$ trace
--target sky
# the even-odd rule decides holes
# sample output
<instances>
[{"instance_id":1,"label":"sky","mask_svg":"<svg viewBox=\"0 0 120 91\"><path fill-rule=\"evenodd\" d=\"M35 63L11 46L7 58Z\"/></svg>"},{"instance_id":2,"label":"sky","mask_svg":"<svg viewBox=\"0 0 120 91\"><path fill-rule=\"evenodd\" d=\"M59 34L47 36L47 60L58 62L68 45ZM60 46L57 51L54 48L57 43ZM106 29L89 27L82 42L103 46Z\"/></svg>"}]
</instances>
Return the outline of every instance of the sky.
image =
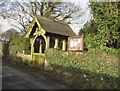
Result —
<instances>
[{"instance_id":1,"label":"sky","mask_svg":"<svg viewBox=\"0 0 120 91\"><path fill-rule=\"evenodd\" d=\"M89 1L88 3L88 1L90 0L71 0L71 2L76 3L74 4L80 6L83 12L84 12L82 16L80 17L79 18L77 21L74 22L79 22L79 24L70 24L70 26L74 32L78 35L79 30L80 30L87 21L90 21L91 17L90 8L88 8ZM12 21L7 20L9 19L4 19L4 18L0 16L0 32L6 31L7 30L11 28L11 27L15 29L18 29L16 28L13 26L12 26L10 22L14 22ZM28 2L27 1L27 0L17 0L18 1ZM14 2L15 0L9 0L10 2ZM70 0L62 0L68 2L69 1L70 3ZM28 0L28 1L32 1L30 0ZM60 0L55 0L58 1Z\"/></svg>"},{"instance_id":2,"label":"sky","mask_svg":"<svg viewBox=\"0 0 120 91\"><path fill-rule=\"evenodd\" d=\"M91 12L91 11L88 5L89 5L89 0L72 0L75 4L80 6L83 12L83 15L77 20L79 23L80 24L76 24L70 25L70 26L77 35L78 35L79 30L83 27L86 22L91 20L91 15L92 17Z\"/></svg>"}]
</instances>

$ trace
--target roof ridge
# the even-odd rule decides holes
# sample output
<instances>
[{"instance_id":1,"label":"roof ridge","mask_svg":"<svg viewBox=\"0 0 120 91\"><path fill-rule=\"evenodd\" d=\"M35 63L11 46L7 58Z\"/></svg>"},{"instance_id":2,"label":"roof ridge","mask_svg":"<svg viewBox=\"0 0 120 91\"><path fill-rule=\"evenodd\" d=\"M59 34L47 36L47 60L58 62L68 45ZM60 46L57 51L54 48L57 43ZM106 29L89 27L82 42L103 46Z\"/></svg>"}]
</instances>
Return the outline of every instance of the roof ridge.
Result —
<instances>
[{"instance_id":1,"label":"roof ridge","mask_svg":"<svg viewBox=\"0 0 120 91\"><path fill-rule=\"evenodd\" d=\"M35 17L39 20L38 21L42 27L43 29L44 27L45 31L58 34L68 36L72 36L76 35L72 29L69 25L70 24L67 24L64 22L55 21L46 17L42 16L37 16Z\"/></svg>"},{"instance_id":2,"label":"roof ridge","mask_svg":"<svg viewBox=\"0 0 120 91\"><path fill-rule=\"evenodd\" d=\"M65 22L57 21L55 21L53 20L44 16L37 16L38 19L39 17L50 21L53 22L54 22L67 25L68 26L70 25Z\"/></svg>"}]
</instances>

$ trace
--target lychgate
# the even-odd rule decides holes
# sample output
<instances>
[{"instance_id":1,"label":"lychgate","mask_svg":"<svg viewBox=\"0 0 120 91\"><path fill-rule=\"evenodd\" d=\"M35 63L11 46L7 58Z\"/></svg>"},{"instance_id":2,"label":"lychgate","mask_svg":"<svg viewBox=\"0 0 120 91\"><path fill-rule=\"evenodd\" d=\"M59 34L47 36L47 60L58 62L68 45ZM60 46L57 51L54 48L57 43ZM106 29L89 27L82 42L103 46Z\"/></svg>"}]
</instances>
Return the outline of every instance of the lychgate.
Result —
<instances>
[{"instance_id":1,"label":"lychgate","mask_svg":"<svg viewBox=\"0 0 120 91\"><path fill-rule=\"evenodd\" d=\"M26 37L29 38L30 38L31 48L31 54L32 60L38 62L36 63L41 64L41 68L43 66L44 62L44 53L46 49L51 48L60 48L61 50L66 51L67 49L67 47L68 37L73 36L75 36L75 34L69 26L65 23L58 22L48 19L44 17L38 16L34 16L34 17L31 24L27 30ZM35 62L34 63L35 65Z\"/></svg>"}]
</instances>

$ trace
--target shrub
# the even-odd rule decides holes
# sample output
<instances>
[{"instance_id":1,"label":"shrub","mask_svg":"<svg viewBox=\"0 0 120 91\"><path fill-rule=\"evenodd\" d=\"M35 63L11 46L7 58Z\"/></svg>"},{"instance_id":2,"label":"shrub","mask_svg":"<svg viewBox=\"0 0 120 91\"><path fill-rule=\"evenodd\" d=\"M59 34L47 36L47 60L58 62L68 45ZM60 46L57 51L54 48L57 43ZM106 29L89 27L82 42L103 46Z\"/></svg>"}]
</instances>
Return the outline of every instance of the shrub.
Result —
<instances>
[{"instance_id":1,"label":"shrub","mask_svg":"<svg viewBox=\"0 0 120 91\"><path fill-rule=\"evenodd\" d=\"M15 52L23 52L21 51L25 50L25 53L30 53L30 49L31 45L30 44L30 40L26 38L20 37L16 37L18 38L14 38L10 39L9 44L9 49L11 54L14 55L17 53Z\"/></svg>"},{"instance_id":2,"label":"shrub","mask_svg":"<svg viewBox=\"0 0 120 91\"><path fill-rule=\"evenodd\" d=\"M53 68L55 72L59 70L63 75L66 74L64 81L71 85L69 86L78 86L80 88L98 88L96 89L103 88L118 88L118 83L119 71L118 73L119 68L118 61L117 57L112 55L113 56L107 54L103 51L99 50L100 51L92 50L91 50L85 53L79 57L74 53L62 52L64 51L54 49L50 49L46 51L45 55L46 59L48 62ZM68 73L68 77L67 75ZM80 87L79 85L80 83Z\"/></svg>"},{"instance_id":3,"label":"shrub","mask_svg":"<svg viewBox=\"0 0 120 91\"><path fill-rule=\"evenodd\" d=\"M107 55L109 54L104 54L104 52L102 51L90 51L83 54L80 59L74 54L76 53L67 53L69 54L65 56L65 53L64 52L60 50L53 49L51 50L47 50L45 54L45 57L49 64L51 64L51 65L54 69L58 69L65 72L78 73L80 73L82 69L83 70L84 70L99 74L103 74L115 77L118 77L118 65L117 61L118 62L117 58L112 60L110 56ZM106 58L108 57L109 59ZM111 62L108 61L110 60Z\"/></svg>"}]
</instances>

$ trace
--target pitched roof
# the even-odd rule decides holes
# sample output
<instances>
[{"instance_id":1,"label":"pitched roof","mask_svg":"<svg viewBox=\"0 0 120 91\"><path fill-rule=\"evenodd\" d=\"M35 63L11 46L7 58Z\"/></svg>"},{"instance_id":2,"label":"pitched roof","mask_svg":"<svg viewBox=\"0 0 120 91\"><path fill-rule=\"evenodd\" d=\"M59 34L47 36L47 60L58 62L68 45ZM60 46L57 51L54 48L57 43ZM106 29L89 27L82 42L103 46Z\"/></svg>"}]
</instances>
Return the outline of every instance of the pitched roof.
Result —
<instances>
[{"instance_id":1,"label":"pitched roof","mask_svg":"<svg viewBox=\"0 0 120 91\"><path fill-rule=\"evenodd\" d=\"M73 31L69 26L70 25L68 25L64 23L53 21L49 19L39 16L37 16L37 18L39 22L42 27L42 29L43 27L45 31L51 33L53 33L66 36L75 36L76 35Z\"/></svg>"}]
</instances>

